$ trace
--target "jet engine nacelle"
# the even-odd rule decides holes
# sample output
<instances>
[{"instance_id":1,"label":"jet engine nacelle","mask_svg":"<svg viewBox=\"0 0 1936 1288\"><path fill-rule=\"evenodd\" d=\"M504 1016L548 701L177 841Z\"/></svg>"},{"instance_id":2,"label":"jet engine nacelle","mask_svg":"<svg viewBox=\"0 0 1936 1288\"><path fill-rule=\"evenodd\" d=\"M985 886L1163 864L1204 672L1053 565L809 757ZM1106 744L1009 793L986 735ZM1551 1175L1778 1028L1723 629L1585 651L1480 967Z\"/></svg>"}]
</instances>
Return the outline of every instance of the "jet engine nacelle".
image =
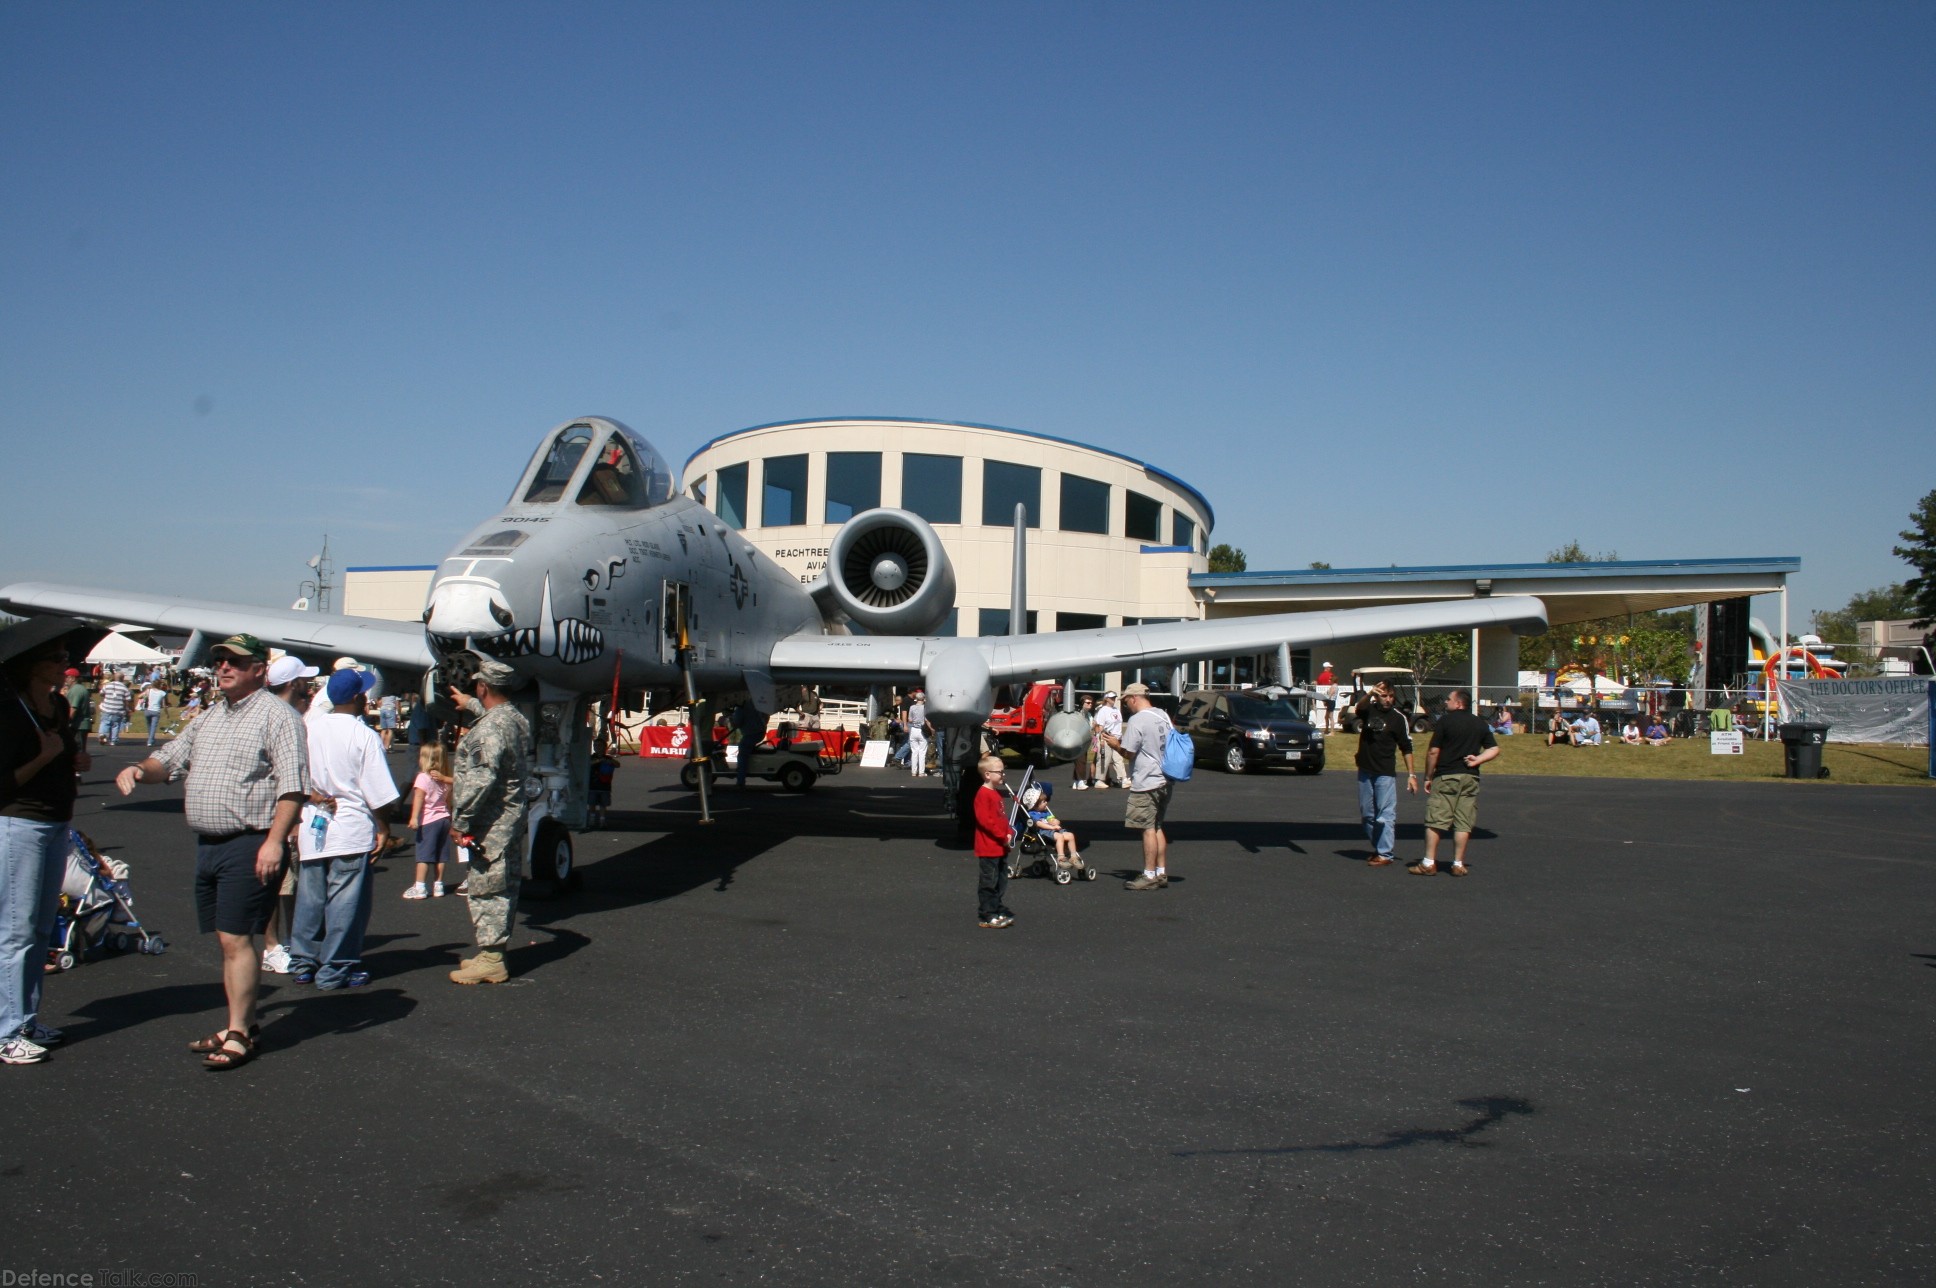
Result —
<instances>
[{"instance_id":1,"label":"jet engine nacelle","mask_svg":"<svg viewBox=\"0 0 1936 1288\"><path fill-rule=\"evenodd\" d=\"M870 632L895 635L923 635L942 625L955 604L956 582L950 561L935 530L919 516L900 509L880 508L858 514L844 524L831 542L825 579L813 588L815 595Z\"/></svg>"}]
</instances>

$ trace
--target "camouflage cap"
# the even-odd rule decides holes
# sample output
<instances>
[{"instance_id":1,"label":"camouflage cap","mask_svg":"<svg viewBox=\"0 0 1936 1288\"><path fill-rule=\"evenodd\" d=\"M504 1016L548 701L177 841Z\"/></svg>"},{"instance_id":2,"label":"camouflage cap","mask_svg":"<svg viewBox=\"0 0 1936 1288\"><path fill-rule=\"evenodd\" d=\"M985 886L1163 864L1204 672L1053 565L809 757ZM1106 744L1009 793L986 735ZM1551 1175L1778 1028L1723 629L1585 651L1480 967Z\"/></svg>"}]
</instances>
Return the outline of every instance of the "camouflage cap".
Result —
<instances>
[{"instance_id":1,"label":"camouflage cap","mask_svg":"<svg viewBox=\"0 0 1936 1288\"><path fill-rule=\"evenodd\" d=\"M231 655L265 663L269 662L269 649L258 637L247 633L237 633L212 646L211 653L227 653Z\"/></svg>"},{"instance_id":2,"label":"camouflage cap","mask_svg":"<svg viewBox=\"0 0 1936 1288\"><path fill-rule=\"evenodd\" d=\"M479 655L479 659L475 672L476 676L496 690L507 691L517 688L522 681L516 669L501 661Z\"/></svg>"}]
</instances>

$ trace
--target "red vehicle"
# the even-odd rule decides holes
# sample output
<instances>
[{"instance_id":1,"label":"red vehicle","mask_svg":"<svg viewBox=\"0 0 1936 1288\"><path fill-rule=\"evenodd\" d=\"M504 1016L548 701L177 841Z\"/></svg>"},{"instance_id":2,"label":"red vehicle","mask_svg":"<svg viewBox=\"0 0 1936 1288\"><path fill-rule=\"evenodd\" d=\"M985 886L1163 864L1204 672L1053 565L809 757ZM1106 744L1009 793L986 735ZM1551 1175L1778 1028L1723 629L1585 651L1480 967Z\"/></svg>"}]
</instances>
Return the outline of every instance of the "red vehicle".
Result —
<instances>
[{"instance_id":1,"label":"red vehicle","mask_svg":"<svg viewBox=\"0 0 1936 1288\"><path fill-rule=\"evenodd\" d=\"M996 736L1001 746L1019 752L1030 764L1046 764L1044 733L1048 718L1060 709L1062 685L1052 682L1037 682L1030 685L1018 705L996 708L988 715L987 726Z\"/></svg>"}]
</instances>

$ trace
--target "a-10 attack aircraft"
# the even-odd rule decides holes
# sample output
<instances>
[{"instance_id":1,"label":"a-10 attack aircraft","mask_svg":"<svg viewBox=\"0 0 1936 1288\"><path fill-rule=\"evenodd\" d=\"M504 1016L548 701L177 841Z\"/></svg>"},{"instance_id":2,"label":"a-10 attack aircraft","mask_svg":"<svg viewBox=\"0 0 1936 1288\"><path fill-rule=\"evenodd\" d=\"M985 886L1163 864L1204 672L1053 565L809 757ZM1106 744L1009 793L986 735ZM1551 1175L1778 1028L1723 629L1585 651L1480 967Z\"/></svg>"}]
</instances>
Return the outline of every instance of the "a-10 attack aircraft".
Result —
<instances>
[{"instance_id":1,"label":"a-10 attack aircraft","mask_svg":"<svg viewBox=\"0 0 1936 1288\"><path fill-rule=\"evenodd\" d=\"M993 708L995 685L1370 638L1491 625L1533 634L1546 628L1545 607L1534 597L1507 597L999 637L959 638L930 635L954 608L954 571L934 528L913 513L884 507L855 515L836 533L821 580L804 586L710 510L678 492L669 466L644 438L613 419L585 416L546 433L504 507L473 530L440 562L419 624L38 583L0 588L0 607L19 614L53 613L188 632L182 665L195 665L214 641L242 631L316 663L346 654L381 667L392 684L421 684L429 701L467 679L471 650L502 659L531 681L517 696L533 726L542 796L534 803L531 856L537 876L563 882L572 870L571 828L583 824L591 703L619 691L722 701L744 694L763 712L777 710L777 687L820 683L922 685L935 725L977 727ZM1049 742L1069 752L1088 735L1080 715L1068 711L1051 724Z\"/></svg>"}]
</instances>

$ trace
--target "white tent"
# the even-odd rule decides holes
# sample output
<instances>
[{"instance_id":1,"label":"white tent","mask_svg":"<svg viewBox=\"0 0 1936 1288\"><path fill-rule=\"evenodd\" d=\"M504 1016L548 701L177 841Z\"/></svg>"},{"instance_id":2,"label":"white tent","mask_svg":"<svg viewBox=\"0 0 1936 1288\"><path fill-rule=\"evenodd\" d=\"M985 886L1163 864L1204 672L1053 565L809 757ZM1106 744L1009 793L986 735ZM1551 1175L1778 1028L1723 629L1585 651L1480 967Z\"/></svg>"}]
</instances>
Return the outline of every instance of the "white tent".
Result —
<instances>
[{"instance_id":1,"label":"white tent","mask_svg":"<svg viewBox=\"0 0 1936 1288\"><path fill-rule=\"evenodd\" d=\"M118 665L137 664L168 664L174 661L172 655L147 646L118 633L110 632L87 656L86 661L90 664Z\"/></svg>"}]
</instances>

